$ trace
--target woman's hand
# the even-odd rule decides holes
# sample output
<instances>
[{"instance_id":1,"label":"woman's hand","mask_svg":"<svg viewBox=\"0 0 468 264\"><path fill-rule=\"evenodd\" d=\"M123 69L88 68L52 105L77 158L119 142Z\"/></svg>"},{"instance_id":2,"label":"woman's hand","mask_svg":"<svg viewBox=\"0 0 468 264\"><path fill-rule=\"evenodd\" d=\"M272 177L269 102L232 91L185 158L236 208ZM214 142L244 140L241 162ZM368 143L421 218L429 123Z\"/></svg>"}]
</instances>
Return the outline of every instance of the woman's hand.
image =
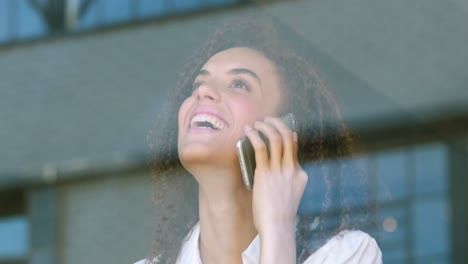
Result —
<instances>
[{"instance_id":1,"label":"woman's hand","mask_svg":"<svg viewBox=\"0 0 468 264\"><path fill-rule=\"evenodd\" d=\"M308 179L307 175L298 162L298 149L297 134L290 129L278 118L266 117L263 122L259 121L255 122L255 130L247 126L245 131L253 146L255 151L256 167L254 179L253 194L253 209L254 223L260 236L265 235L272 234L286 230L292 230L294 236L296 213ZM269 141L270 156L268 156L267 147L257 131L261 131Z\"/></svg>"}]
</instances>

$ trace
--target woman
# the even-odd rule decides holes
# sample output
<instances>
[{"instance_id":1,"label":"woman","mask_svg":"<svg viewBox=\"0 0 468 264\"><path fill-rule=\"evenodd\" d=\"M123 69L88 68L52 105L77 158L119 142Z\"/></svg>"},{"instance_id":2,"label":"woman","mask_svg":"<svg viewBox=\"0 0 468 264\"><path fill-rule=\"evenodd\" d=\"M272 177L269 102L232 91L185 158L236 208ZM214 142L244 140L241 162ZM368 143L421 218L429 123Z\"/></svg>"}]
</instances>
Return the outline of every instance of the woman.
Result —
<instances>
[{"instance_id":1,"label":"woman","mask_svg":"<svg viewBox=\"0 0 468 264\"><path fill-rule=\"evenodd\" d=\"M375 241L366 233L352 229L360 226L358 222L350 221L348 198L344 197L338 202L342 209L337 221L326 213L331 206L328 194L316 201L323 210L318 216L311 219L297 217L298 207L307 184L312 185L320 181L327 183L328 193L337 188L334 184L336 179L342 175L342 169L326 170L324 163L325 158L352 154L353 140L342 119L335 101L321 81L314 69L291 43L291 37L275 27L273 21L244 20L220 28L197 55L192 58L182 73L176 89L172 90L173 94L168 108L160 117L158 129L166 132L155 145L159 150L154 162L155 178L170 175L174 168L182 167L196 179L199 189L199 220L177 248L178 253L168 253L172 249L156 249L159 263L173 262L176 256L176 263L344 263L381 263L381 253ZM235 146L238 138L248 136L254 147L257 166L253 191L244 188ZM291 131L278 117L289 112L296 114L299 134ZM313 161L324 172L315 174L305 171L300 164L306 161ZM263 133L269 142L269 150L258 133ZM177 159L172 149L177 145ZM178 131L178 137L174 135L173 131Z\"/></svg>"}]
</instances>

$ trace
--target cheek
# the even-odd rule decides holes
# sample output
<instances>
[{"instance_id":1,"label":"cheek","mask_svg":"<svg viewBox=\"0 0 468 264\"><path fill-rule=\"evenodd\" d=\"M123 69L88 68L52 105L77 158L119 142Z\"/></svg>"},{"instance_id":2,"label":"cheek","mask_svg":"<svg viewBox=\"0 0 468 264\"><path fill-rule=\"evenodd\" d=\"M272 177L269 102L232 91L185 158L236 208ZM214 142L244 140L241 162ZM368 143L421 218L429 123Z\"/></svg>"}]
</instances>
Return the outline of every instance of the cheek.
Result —
<instances>
[{"instance_id":1,"label":"cheek","mask_svg":"<svg viewBox=\"0 0 468 264\"><path fill-rule=\"evenodd\" d=\"M262 118L263 111L262 111L260 102L254 98L244 98L238 97L240 98L232 98L230 101L230 107L232 110L234 115L237 120L238 125L242 126L242 131L244 125L248 124L249 125L253 125L254 121Z\"/></svg>"}]
</instances>

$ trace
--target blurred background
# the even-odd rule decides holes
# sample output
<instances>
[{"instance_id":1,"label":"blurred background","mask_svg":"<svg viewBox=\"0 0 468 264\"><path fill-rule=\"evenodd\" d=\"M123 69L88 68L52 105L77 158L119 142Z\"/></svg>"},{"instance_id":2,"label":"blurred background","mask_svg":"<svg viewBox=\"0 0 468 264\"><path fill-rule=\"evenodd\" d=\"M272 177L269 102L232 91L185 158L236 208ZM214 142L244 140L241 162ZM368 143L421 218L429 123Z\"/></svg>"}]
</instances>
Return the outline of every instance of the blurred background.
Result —
<instances>
[{"instance_id":1,"label":"blurred background","mask_svg":"<svg viewBox=\"0 0 468 264\"><path fill-rule=\"evenodd\" d=\"M174 85L181 67L219 23L244 13L266 10L308 41L319 71L340 102L346 119L368 152L358 154L359 164L369 177L369 189L377 204L377 225L370 231L382 248L384 263L465 263L468 259L468 178L468 1L464 0L326 0L293 1L245 0L0 0L0 264L79 263L132 263L147 256L151 249L155 225L170 208L193 208L180 215L196 214L196 201L182 200L158 210L153 207L146 135L165 98L166 91ZM186 189L169 192L174 198L183 193L196 193L192 179L177 179Z\"/></svg>"}]
</instances>

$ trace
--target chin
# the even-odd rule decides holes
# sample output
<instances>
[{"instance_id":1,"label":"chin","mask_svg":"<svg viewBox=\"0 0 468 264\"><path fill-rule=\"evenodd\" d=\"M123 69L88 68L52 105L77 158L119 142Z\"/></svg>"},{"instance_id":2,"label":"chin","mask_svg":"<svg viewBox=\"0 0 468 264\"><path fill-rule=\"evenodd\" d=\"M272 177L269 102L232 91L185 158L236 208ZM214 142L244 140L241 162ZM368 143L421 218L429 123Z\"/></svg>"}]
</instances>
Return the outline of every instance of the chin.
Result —
<instances>
[{"instance_id":1,"label":"chin","mask_svg":"<svg viewBox=\"0 0 468 264\"><path fill-rule=\"evenodd\" d=\"M237 153L229 153L226 151L221 151L220 153L220 148L214 149L209 149L205 147L192 145L181 150L179 148L179 159L184 167L188 170L196 166L205 165L217 167L220 166L224 167L233 166L238 163Z\"/></svg>"},{"instance_id":2,"label":"chin","mask_svg":"<svg viewBox=\"0 0 468 264\"><path fill-rule=\"evenodd\" d=\"M179 159L180 159L182 163L191 162L202 162L210 159L211 156L213 156L210 152L205 149L203 150L198 150L195 148L189 148L191 149L179 150Z\"/></svg>"}]
</instances>

